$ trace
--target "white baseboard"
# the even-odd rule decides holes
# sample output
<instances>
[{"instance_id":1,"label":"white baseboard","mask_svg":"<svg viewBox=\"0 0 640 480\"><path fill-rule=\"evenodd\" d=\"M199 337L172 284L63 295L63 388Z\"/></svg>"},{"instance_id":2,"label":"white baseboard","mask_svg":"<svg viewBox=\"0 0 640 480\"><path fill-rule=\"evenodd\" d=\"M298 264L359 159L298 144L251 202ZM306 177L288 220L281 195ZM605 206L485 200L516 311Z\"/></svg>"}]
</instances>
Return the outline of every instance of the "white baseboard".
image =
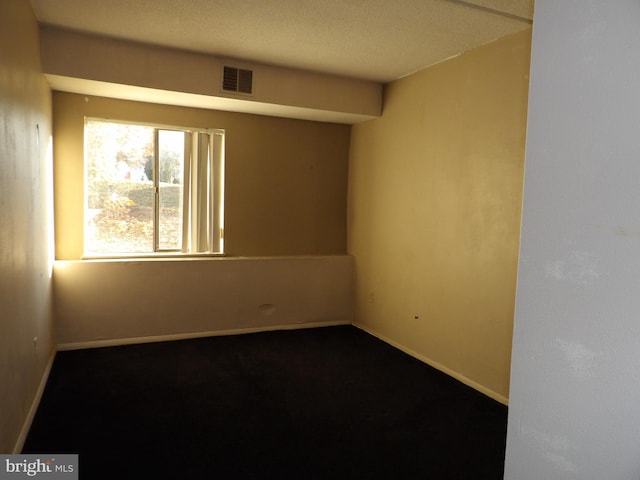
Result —
<instances>
[{"instance_id":1,"label":"white baseboard","mask_svg":"<svg viewBox=\"0 0 640 480\"><path fill-rule=\"evenodd\" d=\"M405 353L452 377L466 385L503 404L508 406L509 400L508 398L490 389L447 367L415 351L400 344L373 330L358 323L353 323L352 325L397 348Z\"/></svg>"},{"instance_id":2,"label":"white baseboard","mask_svg":"<svg viewBox=\"0 0 640 480\"><path fill-rule=\"evenodd\" d=\"M153 336L136 337L79 342L59 344L57 346L57 351L62 351L125 345L147 343L188 339L208 337L234 335L272 331L283 330L290 330L345 325L352 325L350 320L343 321L315 322L313 323L295 324L224 330L220 330L200 332L194 332Z\"/></svg>"},{"instance_id":3,"label":"white baseboard","mask_svg":"<svg viewBox=\"0 0 640 480\"><path fill-rule=\"evenodd\" d=\"M54 348L49 358L30 408L14 447L12 454L19 454L22 450L41 400L56 354L56 349Z\"/></svg>"}]
</instances>

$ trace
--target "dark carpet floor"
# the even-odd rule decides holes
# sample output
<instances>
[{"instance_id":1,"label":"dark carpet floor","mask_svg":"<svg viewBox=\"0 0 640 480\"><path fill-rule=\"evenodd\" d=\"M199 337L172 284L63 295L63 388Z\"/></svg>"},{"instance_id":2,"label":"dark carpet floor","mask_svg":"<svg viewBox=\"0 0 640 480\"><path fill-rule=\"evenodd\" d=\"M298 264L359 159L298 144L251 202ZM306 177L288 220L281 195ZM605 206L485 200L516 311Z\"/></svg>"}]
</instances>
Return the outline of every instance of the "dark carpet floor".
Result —
<instances>
[{"instance_id":1,"label":"dark carpet floor","mask_svg":"<svg viewBox=\"0 0 640 480\"><path fill-rule=\"evenodd\" d=\"M38 411L22 453L79 453L80 479L193 479L482 479L503 479L507 408L352 326L252 334L61 352L57 355Z\"/></svg>"}]
</instances>

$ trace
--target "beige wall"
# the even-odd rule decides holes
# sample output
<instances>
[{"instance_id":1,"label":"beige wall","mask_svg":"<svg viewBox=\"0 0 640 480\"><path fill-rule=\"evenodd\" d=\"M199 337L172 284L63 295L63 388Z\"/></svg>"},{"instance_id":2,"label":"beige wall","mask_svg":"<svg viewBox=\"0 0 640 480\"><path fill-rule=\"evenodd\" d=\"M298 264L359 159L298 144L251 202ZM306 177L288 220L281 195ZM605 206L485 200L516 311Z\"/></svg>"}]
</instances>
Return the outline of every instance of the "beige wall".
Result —
<instances>
[{"instance_id":1,"label":"beige wall","mask_svg":"<svg viewBox=\"0 0 640 480\"><path fill-rule=\"evenodd\" d=\"M351 138L348 251L356 257L356 323L505 403L509 394L509 376L522 192L530 42L530 30L525 30L388 85L385 92L382 118L354 126Z\"/></svg>"},{"instance_id":2,"label":"beige wall","mask_svg":"<svg viewBox=\"0 0 640 480\"><path fill-rule=\"evenodd\" d=\"M194 260L167 259L163 260L99 261L57 261L54 268L56 327L56 339L64 348L201 335L351 323L353 314L353 258L347 255L331 256L202 259Z\"/></svg>"},{"instance_id":3,"label":"beige wall","mask_svg":"<svg viewBox=\"0 0 640 480\"><path fill-rule=\"evenodd\" d=\"M3 0L0 4L0 232L0 453L11 453L15 446L19 449L24 438L23 426L29 422L31 405L36 395L52 352L51 290L52 238L49 227L51 217L49 197L51 190L51 170L50 157L47 153L51 134L51 99L49 89L40 70L37 23L28 2L20 0Z\"/></svg>"},{"instance_id":4,"label":"beige wall","mask_svg":"<svg viewBox=\"0 0 640 480\"><path fill-rule=\"evenodd\" d=\"M54 132L56 259L79 259L83 252L83 132L85 116L174 125L188 127L221 128L226 129L225 236L226 253L231 256L331 254L344 254L346 250L346 189L350 126L174 106L151 104L84 96L54 91L53 100Z\"/></svg>"},{"instance_id":5,"label":"beige wall","mask_svg":"<svg viewBox=\"0 0 640 480\"><path fill-rule=\"evenodd\" d=\"M352 322L353 259L346 255L346 218L347 172L350 126L119 100L53 92L56 253L57 261L54 272L57 343L73 347L188 336ZM83 252L83 132L85 116L188 127L221 128L226 130L225 239L227 258L106 261L79 261Z\"/></svg>"},{"instance_id":6,"label":"beige wall","mask_svg":"<svg viewBox=\"0 0 640 480\"><path fill-rule=\"evenodd\" d=\"M145 88L165 92L165 100L160 103L173 103L174 92L179 92L182 99L188 94L196 94L211 109L241 111L270 111L274 114L306 118L319 115L313 111L340 113L334 118L360 121L380 116L382 85L378 83L286 68L222 58L203 54L69 31L45 25L41 30L42 40L42 61L44 72L55 77L74 78L76 83L63 83L83 93L88 93L86 88L92 88L90 83L78 82L77 79L109 83L112 92L106 95L112 97L125 86ZM222 68L224 64L251 69L253 73L253 94L249 96L225 92L221 90ZM62 79L55 78L56 83Z\"/></svg>"}]
</instances>

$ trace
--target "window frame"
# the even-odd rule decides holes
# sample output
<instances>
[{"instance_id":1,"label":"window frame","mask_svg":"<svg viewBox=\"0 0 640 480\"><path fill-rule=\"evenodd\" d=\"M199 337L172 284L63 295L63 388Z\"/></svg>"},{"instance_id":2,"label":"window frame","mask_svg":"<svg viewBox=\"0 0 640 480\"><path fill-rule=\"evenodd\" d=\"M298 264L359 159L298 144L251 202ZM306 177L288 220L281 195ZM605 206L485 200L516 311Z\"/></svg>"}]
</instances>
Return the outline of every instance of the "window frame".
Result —
<instances>
[{"instance_id":1,"label":"window frame","mask_svg":"<svg viewBox=\"0 0 640 480\"><path fill-rule=\"evenodd\" d=\"M225 146L226 130L219 128L207 128L191 127L90 116L85 116L83 131L83 230L82 259L119 259L130 258L139 259L201 257L218 257L225 256L224 208L225 176ZM160 174L154 173L153 186L153 251L145 252L117 252L101 253L87 252L87 215L89 197L88 192L88 164L86 128L89 121L148 127L154 129L154 150L153 167L155 172L159 172L159 144L158 139L160 131L181 131L188 135L190 142L185 141L185 152L183 176L183 210L182 249L159 249L159 192ZM203 235L198 227L194 226L195 218L194 210L196 205L203 208L195 197L203 184L207 185L204 197L208 198L207 213L200 216L207 218L206 224L208 229L209 248L205 251L201 251L197 241L194 237ZM207 180L198 177L195 165L206 162ZM205 149L201 143L204 134L209 138ZM207 158L203 160L201 155L207 152ZM213 252L211 247L217 244L217 250Z\"/></svg>"}]
</instances>

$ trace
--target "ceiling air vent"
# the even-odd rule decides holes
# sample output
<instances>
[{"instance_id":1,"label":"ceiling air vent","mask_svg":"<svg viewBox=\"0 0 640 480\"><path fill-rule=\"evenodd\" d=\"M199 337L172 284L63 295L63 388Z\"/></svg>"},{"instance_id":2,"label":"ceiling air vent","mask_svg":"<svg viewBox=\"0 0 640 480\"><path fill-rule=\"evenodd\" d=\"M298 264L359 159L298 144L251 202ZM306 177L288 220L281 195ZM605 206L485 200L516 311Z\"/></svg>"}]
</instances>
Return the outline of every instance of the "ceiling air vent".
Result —
<instances>
[{"instance_id":1,"label":"ceiling air vent","mask_svg":"<svg viewBox=\"0 0 640 480\"><path fill-rule=\"evenodd\" d=\"M222 88L223 91L247 94L252 94L252 83L253 71L229 66L224 66Z\"/></svg>"}]
</instances>

